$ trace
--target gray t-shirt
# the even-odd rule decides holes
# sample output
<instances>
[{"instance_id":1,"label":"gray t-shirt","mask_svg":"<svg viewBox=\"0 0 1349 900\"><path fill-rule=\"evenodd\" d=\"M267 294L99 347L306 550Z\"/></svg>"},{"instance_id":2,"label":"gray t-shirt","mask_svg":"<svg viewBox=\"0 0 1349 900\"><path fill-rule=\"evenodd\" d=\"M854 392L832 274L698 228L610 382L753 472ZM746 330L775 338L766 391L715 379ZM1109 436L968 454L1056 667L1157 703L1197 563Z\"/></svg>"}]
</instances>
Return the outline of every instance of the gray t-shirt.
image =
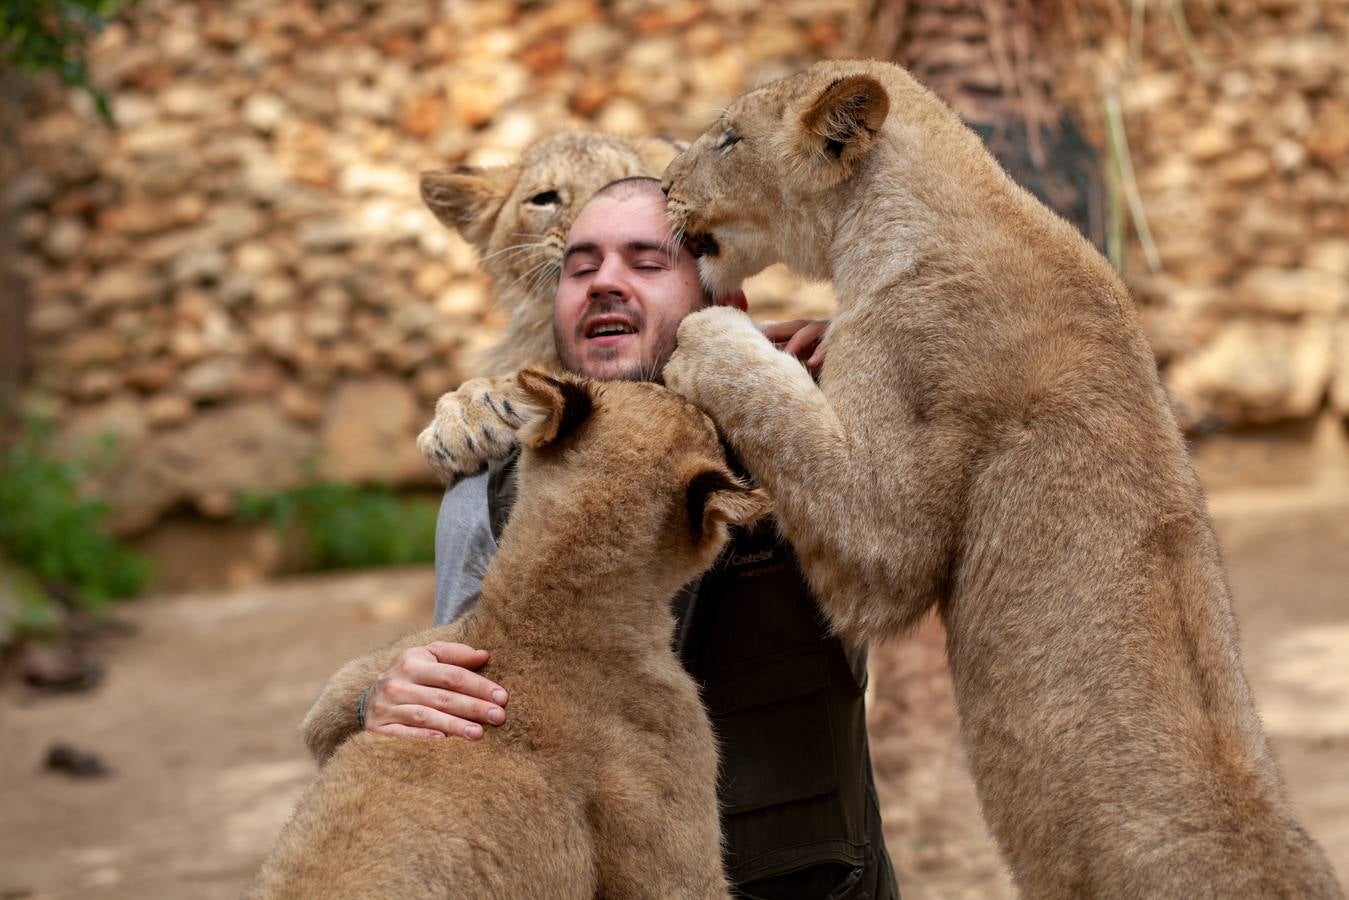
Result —
<instances>
[{"instance_id":1,"label":"gray t-shirt","mask_svg":"<svg viewBox=\"0 0 1349 900\"><path fill-rule=\"evenodd\" d=\"M446 490L439 513L435 541L435 601L434 624L438 626L453 621L472 609L477 603L482 577L498 546L492 534L489 516L488 493L489 473L483 473L458 480Z\"/></svg>"}]
</instances>

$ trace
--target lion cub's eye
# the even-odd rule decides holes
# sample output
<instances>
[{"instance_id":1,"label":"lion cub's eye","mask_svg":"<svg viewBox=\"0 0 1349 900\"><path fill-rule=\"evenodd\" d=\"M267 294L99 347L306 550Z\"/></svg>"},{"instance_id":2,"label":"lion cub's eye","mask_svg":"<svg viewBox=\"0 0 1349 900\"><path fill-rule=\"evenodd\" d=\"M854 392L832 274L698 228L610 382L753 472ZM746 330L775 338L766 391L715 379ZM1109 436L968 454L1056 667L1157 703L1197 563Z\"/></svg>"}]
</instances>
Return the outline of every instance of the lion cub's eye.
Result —
<instances>
[{"instance_id":1,"label":"lion cub's eye","mask_svg":"<svg viewBox=\"0 0 1349 900\"><path fill-rule=\"evenodd\" d=\"M729 131L723 134L717 145L717 149L724 151L729 149L741 141L741 136L735 132Z\"/></svg>"},{"instance_id":2,"label":"lion cub's eye","mask_svg":"<svg viewBox=\"0 0 1349 900\"><path fill-rule=\"evenodd\" d=\"M548 190L536 194L528 198L527 202L532 205L539 206L547 206L558 205L561 199L558 191L554 190Z\"/></svg>"}]
</instances>

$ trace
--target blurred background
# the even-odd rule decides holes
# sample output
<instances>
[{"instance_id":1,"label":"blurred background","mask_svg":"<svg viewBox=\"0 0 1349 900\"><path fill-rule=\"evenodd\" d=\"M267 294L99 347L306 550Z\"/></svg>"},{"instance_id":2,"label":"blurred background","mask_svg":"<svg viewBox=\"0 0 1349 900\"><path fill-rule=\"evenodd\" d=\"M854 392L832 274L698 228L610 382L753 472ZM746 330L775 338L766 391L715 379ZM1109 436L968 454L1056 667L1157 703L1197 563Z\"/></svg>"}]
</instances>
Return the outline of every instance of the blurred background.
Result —
<instances>
[{"instance_id":1,"label":"blurred background","mask_svg":"<svg viewBox=\"0 0 1349 900\"><path fill-rule=\"evenodd\" d=\"M569 125L693 139L738 93L827 57L872 56L903 63L959 111L1015 177L1083 230L1129 281L1206 486L1231 572L1251 677L1303 818L1346 876L1349 863L1349 0L890 0L443 2L7 0L0 22L0 588L0 897L237 897L312 771L294 728L322 681L344 661L429 620L436 489L412 442L440 393L457 386L504 322L470 248L421 207L416 172L444 165L509 163L529 142ZM981 824L958 747L939 627L930 623L911 639L873 653L873 745L892 853L907 897L1003 897L1011 890ZM829 313L829 290L771 270L749 285L751 312L760 320Z\"/></svg>"}]
</instances>

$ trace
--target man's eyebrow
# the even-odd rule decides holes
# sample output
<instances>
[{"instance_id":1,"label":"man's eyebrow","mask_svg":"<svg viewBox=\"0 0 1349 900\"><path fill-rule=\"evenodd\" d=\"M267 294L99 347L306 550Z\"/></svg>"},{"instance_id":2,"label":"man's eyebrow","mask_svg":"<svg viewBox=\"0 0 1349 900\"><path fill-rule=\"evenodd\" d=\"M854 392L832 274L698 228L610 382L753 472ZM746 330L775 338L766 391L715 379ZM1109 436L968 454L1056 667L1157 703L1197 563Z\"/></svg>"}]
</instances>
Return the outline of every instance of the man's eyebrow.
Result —
<instances>
[{"instance_id":1,"label":"man's eyebrow","mask_svg":"<svg viewBox=\"0 0 1349 900\"><path fill-rule=\"evenodd\" d=\"M593 242L579 242L568 246L565 250L563 260L564 265L573 256L580 253L584 253L599 254L599 248L597 244Z\"/></svg>"},{"instance_id":2,"label":"man's eyebrow","mask_svg":"<svg viewBox=\"0 0 1349 900\"><path fill-rule=\"evenodd\" d=\"M644 240L636 240L626 243L623 248L626 253L652 252L669 253L671 248L670 243L666 243ZM600 246L593 242L580 242L567 246L564 252L563 261L564 265L572 256L583 253L590 254L601 254Z\"/></svg>"},{"instance_id":3,"label":"man's eyebrow","mask_svg":"<svg viewBox=\"0 0 1349 900\"><path fill-rule=\"evenodd\" d=\"M646 251L654 251L668 253L670 249L670 244L639 240L630 242L624 246L629 253L634 253Z\"/></svg>"}]
</instances>

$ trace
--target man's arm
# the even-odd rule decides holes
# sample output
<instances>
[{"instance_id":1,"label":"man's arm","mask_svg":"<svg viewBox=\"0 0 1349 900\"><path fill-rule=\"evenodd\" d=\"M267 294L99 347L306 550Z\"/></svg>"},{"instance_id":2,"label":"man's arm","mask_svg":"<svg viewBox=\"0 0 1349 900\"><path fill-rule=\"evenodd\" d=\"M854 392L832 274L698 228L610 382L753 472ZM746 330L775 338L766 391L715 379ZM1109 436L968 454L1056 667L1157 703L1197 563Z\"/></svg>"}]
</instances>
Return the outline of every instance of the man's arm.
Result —
<instances>
[{"instance_id":1,"label":"man's arm","mask_svg":"<svg viewBox=\"0 0 1349 900\"><path fill-rule=\"evenodd\" d=\"M434 624L441 625L457 619L476 605L482 578L490 561L498 548L491 528L489 497L490 470L458 480L446 490L439 512L435 536L435 597Z\"/></svg>"},{"instance_id":2,"label":"man's arm","mask_svg":"<svg viewBox=\"0 0 1349 900\"><path fill-rule=\"evenodd\" d=\"M473 673L487 661L488 653L453 641L453 635L433 629L410 637L347 664L330 679L301 724L304 740L321 766L341 742L359 729L358 714L364 693L365 729L393 735L437 737L453 735L476 739L482 736L482 725L504 722L505 693L499 686ZM436 546L436 625L458 619L474 605L481 576L496 548L487 516L486 474L459 480L446 491L437 525Z\"/></svg>"}]
</instances>

